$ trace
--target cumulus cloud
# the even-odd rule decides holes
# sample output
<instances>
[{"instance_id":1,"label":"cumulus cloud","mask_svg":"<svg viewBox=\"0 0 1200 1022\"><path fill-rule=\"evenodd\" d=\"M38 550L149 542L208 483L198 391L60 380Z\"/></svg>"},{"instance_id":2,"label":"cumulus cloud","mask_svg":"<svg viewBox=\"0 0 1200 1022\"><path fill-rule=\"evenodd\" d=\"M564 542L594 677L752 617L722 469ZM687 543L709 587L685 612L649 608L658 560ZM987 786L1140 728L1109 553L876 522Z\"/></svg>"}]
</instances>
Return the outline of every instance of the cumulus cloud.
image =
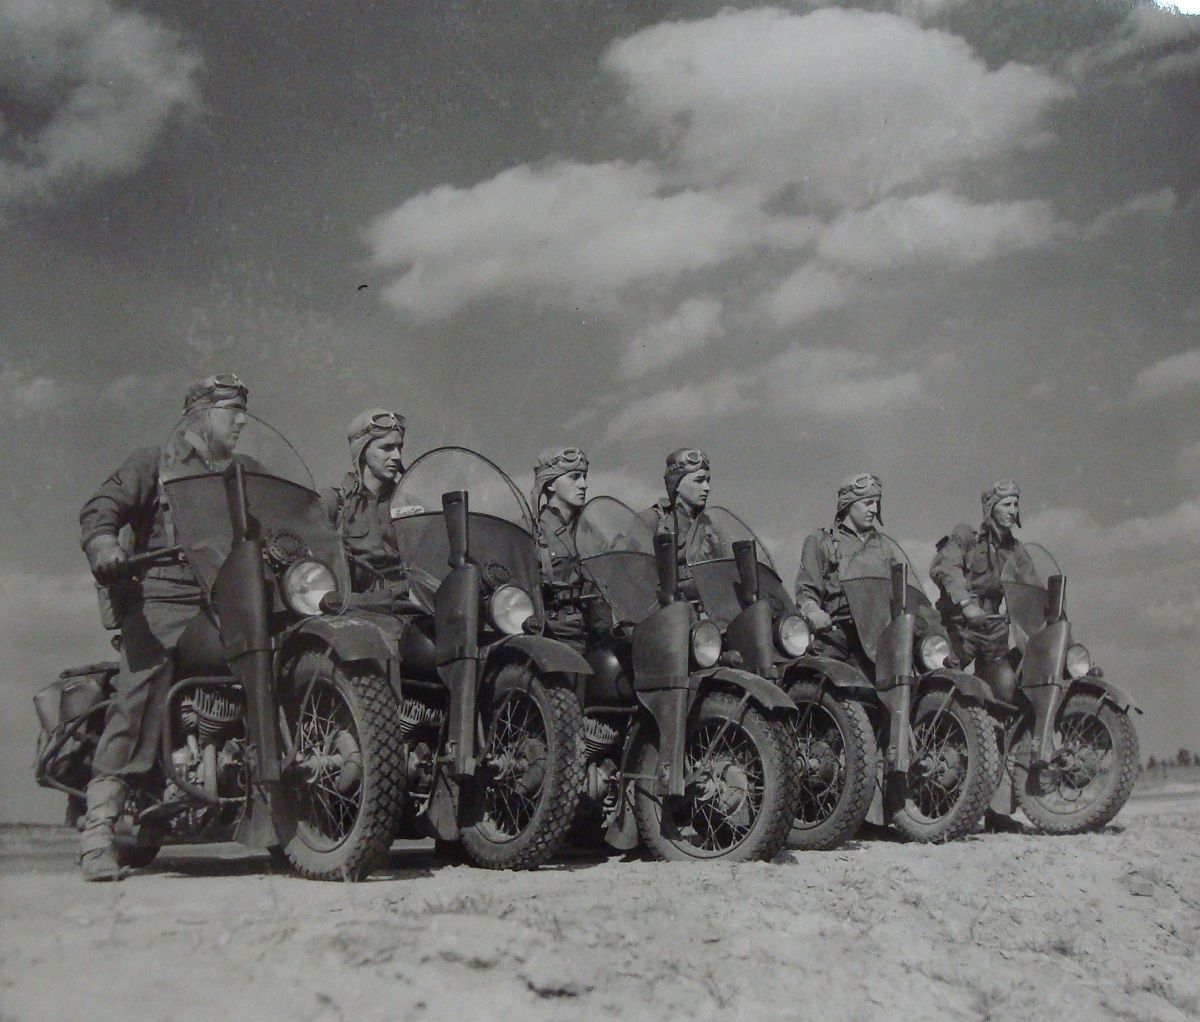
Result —
<instances>
[{"instance_id":1,"label":"cumulus cloud","mask_svg":"<svg viewBox=\"0 0 1200 1022\"><path fill-rule=\"evenodd\" d=\"M839 308L848 302L854 293L854 280L850 275L827 268L814 261L810 261L803 264L780 283L759 298L760 309L774 325L781 328L790 327L820 313Z\"/></svg>"},{"instance_id":2,"label":"cumulus cloud","mask_svg":"<svg viewBox=\"0 0 1200 1022\"><path fill-rule=\"evenodd\" d=\"M669 318L650 324L639 331L630 339L619 365L620 375L626 378L636 378L667 366L693 351L700 350L725 333L721 319L723 307L720 301L710 298L685 300Z\"/></svg>"},{"instance_id":3,"label":"cumulus cloud","mask_svg":"<svg viewBox=\"0 0 1200 1022\"><path fill-rule=\"evenodd\" d=\"M749 194L732 190L668 190L659 169L647 162L585 165L567 161L536 168L520 165L469 189L440 186L416 197L374 222L366 232L375 267L400 274L384 291L384 301L419 321L432 322L484 297L521 295L569 307L609 308L622 289L639 287L657 278L672 278L725 263L760 246L794 247L808 243L810 224L807 220L771 217L758 208Z\"/></svg>"},{"instance_id":4,"label":"cumulus cloud","mask_svg":"<svg viewBox=\"0 0 1200 1022\"><path fill-rule=\"evenodd\" d=\"M201 60L177 35L147 15L121 9L108 0L0 0L0 97L5 100L6 115L0 118L0 204L46 200L64 188L129 174L140 165L171 119L199 108L196 76Z\"/></svg>"},{"instance_id":5,"label":"cumulus cloud","mask_svg":"<svg viewBox=\"0 0 1200 1022\"><path fill-rule=\"evenodd\" d=\"M1066 70L1075 79L1097 74L1114 74L1120 77L1136 79L1146 76L1162 78L1191 73L1200 67L1200 18L1151 3L1141 3L1133 6L1107 39L1096 45L1084 48L1071 55L1065 63Z\"/></svg>"},{"instance_id":6,"label":"cumulus cloud","mask_svg":"<svg viewBox=\"0 0 1200 1022\"><path fill-rule=\"evenodd\" d=\"M1040 119L1051 105L1072 95L1070 86L1041 69L1010 63L991 71L962 38L895 15L828 9L800 16L774 9L726 12L708 20L659 24L611 46L604 64L627 83L629 105L664 139L673 169L688 183L736 182L773 192L793 188L816 201L856 207L876 202L899 189L916 186L1041 139Z\"/></svg>"},{"instance_id":7,"label":"cumulus cloud","mask_svg":"<svg viewBox=\"0 0 1200 1022\"><path fill-rule=\"evenodd\" d=\"M1115 207L1105 211L1095 218L1082 233L1086 238L1094 238L1103 236L1124 220L1148 216L1169 216L1177 209L1178 199L1173 189L1168 187L1151 192L1137 195Z\"/></svg>"},{"instance_id":8,"label":"cumulus cloud","mask_svg":"<svg viewBox=\"0 0 1200 1022\"><path fill-rule=\"evenodd\" d=\"M875 270L899 264L934 261L947 264L975 264L1006 253L1043 247L1052 241L1061 231L1051 204L1043 201L998 202L974 204L944 189L933 193L905 198L889 198L865 210L846 212L836 218L822 235L817 247L818 255L828 262L861 270Z\"/></svg>"},{"instance_id":9,"label":"cumulus cloud","mask_svg":"<svg viewBox=\"0 0 1200 1022\"><path fill-rule=\"evenodd\" d=\"M64 406L69 398L69 387L56 377L33 372L20 367L7 365L0 360L0 411L18 419L54 411Z\"/></svg>"},{"instance_id":10,"label":"cumulus cloud","mask_svg":"<svg viewBox=\"0 0 1200 1022\"><path fill-rule=\"evenodd\" d=\"M677 430L681 426L726 418L753 410L778 415L808 415L830 419L885 412L916 398L920 391L920 373L878 374L879 361L875 356L843 349L807 348L795 343L768 362L742 373L729 373L703 384L686 384L632 400L614 412L607 430L607 439L648 436Z\"/></svg>"},{"instance_id":11,"label":"cumulus cloud","mask_svg":"<svg viewBox=\"0 0 1200 1022\"><path fill-rule=\"evenodd\" d=\"M1161 360L1147 367L1136 375L1130 395L1132 401L1153 401L1200 385L1200 349L1193 349Z\"/></svg>"}]
</instances>

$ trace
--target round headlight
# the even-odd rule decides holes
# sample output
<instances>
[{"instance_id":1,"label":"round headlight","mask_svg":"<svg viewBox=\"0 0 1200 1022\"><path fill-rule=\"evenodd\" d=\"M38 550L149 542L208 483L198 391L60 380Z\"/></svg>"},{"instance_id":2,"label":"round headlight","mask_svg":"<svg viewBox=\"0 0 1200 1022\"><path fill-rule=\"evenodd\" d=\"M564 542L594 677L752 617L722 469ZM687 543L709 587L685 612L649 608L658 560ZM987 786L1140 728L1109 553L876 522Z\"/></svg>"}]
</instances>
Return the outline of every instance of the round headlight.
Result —
<instances>
[{"instance_id":1,"label":"round headlight","mask_svg":"<svg viewBox=\"0 0 1200 1022\"><path fill-rule=\"evenodd\" d=\"M1082 644L1072 644L1067 650L1065 656L1065 664L1068 675L1073 679L1082 678L1092 670L1092 661L1088 651Z\"/></svg>"},{"instance_id":2,"label":"round headlight","mask_svg":"<svg viewBox=\"0 0 1200 1022\"><path fill-rule=\"evenodd\" d=\"M307 616L319 616L322 612L320 605L324 596L337 590L336 580L331 570L323 564L312 560L301 560L291 565L283 575L281 586L283 596L289 607L298 613Z\"/></svg>"},{"instance_id":3,"label":"round headlight","mask_svg":"<svg viewBox=\"0 0 1200 1022\"><path fill-rule=\"evenodd\" d=\"M919 648L919 657L924 668L931 671L938 669L944 666L951 653L950 644L946 636L938 634L930 634L921 641Z\"/></svg>"},{"instance_id":4,"label":"round headlight","mask_svg":"<svg viewBox=\"0 0 1200 1022\"><path fill-rule=\"evenodd\" d=\"M531 596L517 585L506 584L498 587L493 594L488 604L488 614L495 627L505 635L517 635L523 633L525 623L534 615L535 609Z\"/></svg>"},{"instance_id":5,"label":"round headlight","mask_svg":"<svg viewBox=\"0 0 1200 1022\"><path fill-rule=\"evenodd\" d=\"M721 636L719 628L712 621L700 621L692 628L691 637L691 649L692 657L697 666L704 668L710 667L716 664L721 652Z\"/></svg>"},{"instance_id":6,"label":"round headlight","mask_svg":"<svg viewBox=\"0 0 1200 1022\"><path fill-rule=\"evenodd\" d=\"M811 634L807 624L799 615L788 615L781 618L776 627L776 642L780 649L788 656L797 657L803 655L808 648L811 638Z\"/></svg>"}]
</instances>

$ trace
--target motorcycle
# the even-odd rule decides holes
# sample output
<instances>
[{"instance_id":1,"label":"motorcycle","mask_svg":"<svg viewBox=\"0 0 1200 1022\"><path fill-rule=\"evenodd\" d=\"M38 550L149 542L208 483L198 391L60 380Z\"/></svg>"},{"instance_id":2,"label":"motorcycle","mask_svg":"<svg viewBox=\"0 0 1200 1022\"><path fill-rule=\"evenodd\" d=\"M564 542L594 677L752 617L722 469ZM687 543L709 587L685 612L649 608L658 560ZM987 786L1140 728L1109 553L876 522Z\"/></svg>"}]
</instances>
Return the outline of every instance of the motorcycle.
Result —
<instances>
[{"instance_id":1,"label":"motorcycle","mask_svg":"<svg viewBox=\"0 0 1200 1022\"><path fill-rule=\"evenodd\" d=\"M362 879L380 863L390 846L403 795L403 765L393 728L398 702L385 670L379 668L397 652L392 636L345 605L350 583L345 558L305 465L288 442L266 423L248 415L235 453L220 470L163 467L161 478L178 546L131 557L130 568L139 575L184 557L203 592L204 606L183 632L175 653L175 679L161 704L161 743L153 767L128 794L116 830L119 862L134 867L149 865L163 845L230 841L262 849L310 879ZM64 792L80 808L119 666L106 662L70 670L34 697L41 728L34 771L38 784ZM100 590L103 624L116 630L127 587ZM178 450L188 426L181 422L164 450Z\"/></svg>"},{"instance_id":2,"label":"motorcycle","mask_svg":"<svg viewBox=\"0 0 1200 1022\"><path fill-rule=\"evenodd\" d=\"M868 815L868 821L890 823L909 839L921 842L947 841L973 831L988 804L998 767L998 755L987 707L992 694L981 680L952 666L951 646L938 616L925 592L913 583L918 576L898 542L878 532L870 541L840 564L840 577L857 639L852 655L873 675L876 692L868 707L882 755L880 796Z\"/></svg>"},{"instance_id":3,"label":"motorcycle","mask_svg":"<svg viewBox=\"0 0 1200 1022\"><path fill-rule=\"evenodd\" d=\"M743 666L780 686L795 702L799 715L790 729L802 787L788 841L789 847L808 850L835 849L855 835L870 810L878 768L878 755L873 731L863 703L872 693L872 684L858 668L833 658L810 652L811 634L780 578L769 551L744 521L727 509L718 506L704 512L722 542L719 556L691 561L694 585L705 615L721 630L726 646L740 657Z\"/></svg>"},{"instance_id":4,"label":"motorcycle","mask_svg":"<svg viewBox=\"0 0 1200 1022\"><path fill-rule=\"evenodd\" d=\"M408 776L409 797L402 821L410 832L431 834L441 841L459 842L473 863L492 869L527 869L543 864L557 851L575 815L583 778L578 753L582 714L575 691L577 678L592 672L587 660L566 645L543 635L539 561L532 512L512 480L487 458L462 447L443 447L420 456L404 474L390 506L396 537L408 573L425 579L432 595L424 607L411 602L396 619L399 638L402 701L397 719Z\"/></svg>"},{"instance_id":5,"label":"motorcycle","mask_svg":"<svg viewBox=\"0 0 1200 1022\"><path fill-rule=\"evenodd\" d=\"M1016 664L1017 684L1013 707L996 701L992 705L1003 753L998 783L991 804L992 811L1009 815L1018 807L1040 832L1070 834L1100 829L1117 815L1130 795L1139 763L1139 745L1131 714L1142 712L1127 693L1107 680L1084 646L1074 641L1066 610L1066 579L1054 558L1041 545L1029 544L1038 581L1024 582L1001 578Z\"/></svg>"},{"instance_id":6,"label":"motorcycle","mask_svg":"<svg viewBox=\"0 0 1200 1022\"><path fill-rule=\"evenodd\" d=\"M690 603L680 598L674 538L658 535L633 510L612 497L598 497L584 505L574 534L584 577L612 621L587 655L594 672L581 685L586 769L584 802L600 820L607 843L619 849L634 848L641 839L656 858L666 860L770 860L784 846L798 793L798 779L786 729L796 710L791 700L767 680L721 662L721 636L716 624L699 619Z\"/></svg>"}]
</instances>

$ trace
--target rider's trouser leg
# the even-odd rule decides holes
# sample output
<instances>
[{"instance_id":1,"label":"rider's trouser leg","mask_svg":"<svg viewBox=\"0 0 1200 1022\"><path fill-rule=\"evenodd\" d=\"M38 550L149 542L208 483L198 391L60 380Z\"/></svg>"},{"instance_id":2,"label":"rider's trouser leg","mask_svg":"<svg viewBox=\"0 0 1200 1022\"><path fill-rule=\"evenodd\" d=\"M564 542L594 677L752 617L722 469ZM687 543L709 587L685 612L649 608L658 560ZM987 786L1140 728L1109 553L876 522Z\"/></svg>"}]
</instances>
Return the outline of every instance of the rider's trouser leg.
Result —
<instances>
[{"instance_id":1,"label":"rider's trouser leg","mask_svg":"<svg viewBox=\"0 0 1200 1022\"><path fill-rule=\"evenodd\" d=\"M126 779L146 773L153 764L160 736L163 706L173 678L173 649L188 622L195 616L199 607L195 603L149 601L132 603L122 624L122 649L114 696L93 760L92 777L87 790L88 806L81 835L80 852L85 877L109 880L115 870L114 825L124 801Z\"/></svg>"}]
</instances>

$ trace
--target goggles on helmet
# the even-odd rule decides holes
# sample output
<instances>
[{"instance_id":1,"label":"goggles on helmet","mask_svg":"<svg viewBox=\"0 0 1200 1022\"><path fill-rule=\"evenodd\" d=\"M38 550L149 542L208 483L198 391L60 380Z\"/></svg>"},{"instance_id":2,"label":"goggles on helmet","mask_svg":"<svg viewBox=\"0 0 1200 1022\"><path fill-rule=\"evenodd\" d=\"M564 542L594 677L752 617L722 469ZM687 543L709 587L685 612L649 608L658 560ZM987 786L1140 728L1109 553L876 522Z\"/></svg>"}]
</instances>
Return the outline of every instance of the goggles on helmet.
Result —
<instances>
[{"instance_id":1,"label":"goggles on helmet","mask_svg":"<svg viewBox=\"0 0 1200 1022\"><path fill-rule=\"evenodd\" d=\"M368 422L348 438L352 442L369 434L375 436L381 436L394 431L401 432L402 438L405 431L406 421L403 416L393 412L380 412L371 416Z\"/></svg>"},{"instance_id":2,"label":"goggles on helmet","mask_svg":"<svg viewBox=\"0 0 1200 1022\"><path fill-rule=\"evenodd\" d=\"M844 493L858 499L865 497L878 495L882 488L881 481L879 477L871 473L864 473L842 484L841 489Z\"/></svg>"},{"instance_id":3,"label":"goggles on helmet","mask_svg":"<svg viewBox=\"0 0 1200 1022\"><path fill-rule=\"evenodd\" d=\"M708 464L707 456L700 449L689 449L672 453L668 459L668 467L678 467L693 471Z\"/></svg>"},{"instance_id":4,"label":"goggles on helmet","mask_svg":"<svg viewBox=\"0 0 1200 1022\"><path fill-rule=\"evenodd\" d=\"M206 407L216 407L231 402L238 402L244 407L248 397L248 389L236 374L231 372L215 374L189 386L185 396L184 407L185 412L199 405Z\"/></svg>"},{"instance_id":5,"label":"goggles on helmet","mask_svg":"<svg viewBox=\"0 0 1200 1022\"><path fill-rule=\"evenodd\" d=\"M542 463L545 468L564 468L570 471L587 467L588 461L586 456L582 450L576 447L567 447L552 452L548 457L544 457Z\"/></svg>"}]
</instances>

